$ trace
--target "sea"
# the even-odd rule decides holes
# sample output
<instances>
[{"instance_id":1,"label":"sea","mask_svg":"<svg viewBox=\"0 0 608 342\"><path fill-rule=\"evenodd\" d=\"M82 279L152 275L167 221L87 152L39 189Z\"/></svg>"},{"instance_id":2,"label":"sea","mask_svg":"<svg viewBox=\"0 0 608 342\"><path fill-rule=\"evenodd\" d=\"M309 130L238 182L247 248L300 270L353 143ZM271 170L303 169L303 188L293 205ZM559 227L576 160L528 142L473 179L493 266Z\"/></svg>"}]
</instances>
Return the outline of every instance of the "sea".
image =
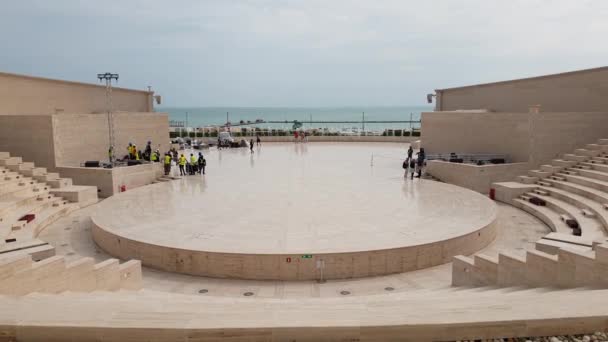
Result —
<instances>
[{"instance_id":1,"label":"sea","mask_svg":"<svg viewBox=\"0 0 608 342\"><path fill-rule=\"evenodd\" d=\"M266 121L282 121L278 123L268 123L256 124L248 127L272 128L276 129L280 128L287 129L291 128L296 120L302 123L303 128L349 129L354 128L368 130L401 129L420 128L419 120L422 112L434 110L431 106L378 106L376 107L164 107L156 108L156 111L169 113L170 120L176 122L182 122L189 127L199 127L223 125L228 121L233 125L242 122L254 122L259 119ZM411 121L419 121L411 123L370 123L366 121ZM336 121L350 121L347 123L335 123ZM330 121L334 123L326 123L322 121Z\"/></svg>"}]
</instances>

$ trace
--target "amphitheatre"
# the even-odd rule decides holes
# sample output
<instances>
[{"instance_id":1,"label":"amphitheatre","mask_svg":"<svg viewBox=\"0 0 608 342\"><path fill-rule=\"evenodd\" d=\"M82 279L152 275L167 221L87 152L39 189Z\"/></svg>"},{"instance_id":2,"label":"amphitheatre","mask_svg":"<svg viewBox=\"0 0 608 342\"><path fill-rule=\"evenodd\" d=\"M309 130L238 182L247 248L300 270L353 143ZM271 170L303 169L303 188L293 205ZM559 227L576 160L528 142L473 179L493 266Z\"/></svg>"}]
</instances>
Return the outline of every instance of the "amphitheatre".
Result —
<instances>
[{"instance_id":1,"label":"amphitheatre","mask_svg":"<svg viewBox=\"0 0 608 342\"><path fill-rule=\"evenodd\" d=\"M590 334L608 331L608 67L591 69L433 91L435 110L421 114L421 136L310 136L308 142L294 143L290 136L262 136L262 145L252 148L202 149L208 164L206 175L177 176L176 167L166 176L160 162L108 166L108 136L121 151L130 141L142 146L148 141L163 153L171 148L168 114L154 110L155 92L113 88L111 116L108 112L105 86L5 73L0 76L0 127L0 304L0 341L447 341L508 339ZM402 165L408 146L426 150L427 162L422 178L404 177Z\"/></svg>"}]
</instances>

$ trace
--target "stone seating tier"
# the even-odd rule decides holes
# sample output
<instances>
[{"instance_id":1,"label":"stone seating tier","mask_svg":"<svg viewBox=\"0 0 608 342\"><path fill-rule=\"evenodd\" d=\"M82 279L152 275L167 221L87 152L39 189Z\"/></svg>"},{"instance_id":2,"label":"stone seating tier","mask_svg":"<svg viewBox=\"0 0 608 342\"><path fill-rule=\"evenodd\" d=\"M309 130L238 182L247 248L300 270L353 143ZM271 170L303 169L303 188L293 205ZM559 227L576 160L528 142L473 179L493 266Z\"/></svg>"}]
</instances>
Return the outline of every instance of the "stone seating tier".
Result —
<instances>
[{"instance_id":1,"label":"stone seating tier","mask_svg":"<svg viewBox=\"0 0 608 342\"><path fill-rule=\"evenodd\" d=\"M454 285L485 286L489 285L510 286L516 285L569 287L580 286L593 286L608 287L608 281L606 251L608 247L605 243L608 230L608 139L600 139L594 144L587 144L585 149L576 149L572 154L564 154L562 158L553 160L550 165L542 165L539 170L528 171L528 175L518 177L518 182L505 182L493 184L497 200L511 204L534 215L550 227L553 232L535 244L536 251L528 251L525 257L515 260L509 256L499 257L495 265L488 267L488 261L480 256L468 257L458 256L454 258L452 279ZM550 235L558 233L561 238L557 239ZM538 199L536 204L531 203L534 198ZM563 239L564 235L574 240ZM571 234L581 234L580 238Z\"/></svg>"},{"instance_id":2,"label":"stone seating tier","mask_svg":"<svg viewBox=\"0 0 608 342\"><path fill-rule=\"evenodd\" d=\"M10 156L9 152L0 152L0 245L5 253L22 249L28 251L31 247L30 254L35 255L47 255L51 252L36 245L35 240L38 234L49 224L77 209L97 202L97 188L88 186L73 186L71 179L59 177L58 173L50 173L44 168L36 167L32 162L24 162L21 157ZM36 216L29 222L19 220L29 213ZM27 249L16 245L28 245Z\"/></svg>"},{"instance_id":3,"label":"stone seating tier","mask_svg":"<svg viewBox=\"0 0 608 342\"><path fill-rule=\"evenodd\" d=\"M25 253L6 256L0 255L0 295L24 296L33 293L61 293L65 291L80 292L89 292L98 290L109 291L116 291L121 289L140 290L142 285L141 270L141 263L135 259L122 264L116 259L110 259L96 264L92 258L82 258L68 263L62 256L53 256L34 263L31 256Z\"/></svg>"},{"instance_id":4,"label":"stone seating tier","mask_svg":"<svg viewBox=\"0 0 608 342\"><path fill-rule=\"evenodd\" d=\"M593 250L589 247L546 239L542 239L536 244L537 250L527 250L524 258L518 257L516 263L509 260L503 263L503 259L513 259L513 255L505 254L504 258L502 252L497 259L491 259L482 255L476 255L472 258L461 256L454 257L454 261L452 265L452 286L517 286L570 288L579 287L585 287L608 288L608 244L596 245Z\"/></svg>"}]
</instances>

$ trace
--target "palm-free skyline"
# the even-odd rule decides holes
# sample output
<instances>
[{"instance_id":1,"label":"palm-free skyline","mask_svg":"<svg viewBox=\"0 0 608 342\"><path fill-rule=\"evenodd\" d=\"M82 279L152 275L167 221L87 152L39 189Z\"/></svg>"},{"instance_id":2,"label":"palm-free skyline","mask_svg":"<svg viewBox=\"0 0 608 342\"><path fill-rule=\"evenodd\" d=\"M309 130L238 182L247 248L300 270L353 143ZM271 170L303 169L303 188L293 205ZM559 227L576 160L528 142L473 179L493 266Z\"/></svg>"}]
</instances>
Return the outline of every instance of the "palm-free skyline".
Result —
<instances>
[{"instance_id":1,"label":"palm-free skyline","mask_svg":"<svg viewBox=\"0 0 608 342\"><path fill-rule=\"evenodd\" d=\"M434 89L590 68L607 65L608 45L603 43L608 32L608 1L532 0L494 1L481 0L445 1L383 1L311 0L208 1L186 0L171 2L154 0L130 1L21 0L4 4L0 16L1 71L95 83L97 73L108 71L121 74L118 86L142 89L149 85L163 97L165 106L337 106L420 105L425 103L425 95Z\"/></svg>"}]
</instances>

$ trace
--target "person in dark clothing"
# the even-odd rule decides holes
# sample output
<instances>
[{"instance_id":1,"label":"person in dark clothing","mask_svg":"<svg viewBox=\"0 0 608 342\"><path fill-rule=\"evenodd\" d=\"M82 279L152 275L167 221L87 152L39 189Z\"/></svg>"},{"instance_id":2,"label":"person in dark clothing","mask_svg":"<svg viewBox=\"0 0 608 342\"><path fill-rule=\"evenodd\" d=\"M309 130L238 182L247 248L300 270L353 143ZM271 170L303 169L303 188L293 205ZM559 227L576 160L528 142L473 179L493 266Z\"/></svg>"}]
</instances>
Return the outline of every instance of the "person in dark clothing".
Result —
<instances>
[{"instance_id":1,"label":"person in dark clothing","mask_svg":"<svg viewBox=\"0 0 608 342\"><path fill-rule=\"evenodd\" d=\"M250 139L250 152L253 153L254 143L253 139Z\"/></svg>"},{"instance_id":2,"label":"person in dark clothing","mask_svg":"<svg viewBox=\"0 0 608 342\"><path fill-rule=\"evenodd\" d=\"M411 174L411 178L413 181L416 165L416 160L412 158L410 158L409 163L409 167Z\"/></svg>"},{"instance_id":3,"label":"person in dark clothing","mask_svg":"<svg viewBox=\"0 0 608 342\"><path fill-rule=\"evenodd\" d=\"M257 144L258 148L261 144L261 141L259 133L256 135Z\"/></svg>"},{"instance_id":4,"label":"person in dark clothing","mask_svg":"<svg viewBox=\"0 0 608 342\"><path fill-rule=\"evenodd\" d=\"M150 161L152 152L151 145L151 141L148 141L144 152L144 156L143 156L145 160Z\"/></svg>"},{"instance_id":5,"label":"person in dark clothing","mask_svg":"<svg viewBox=\"0 0 608 342\"><path fill-rule=\"evenodd\" d=\"M200 165L200 169L203 175L205 175L206 161L202 155L199 160L199 161ZM202 162L200 162L201 161L202 159Z\"/></svg>"},{"instance_id":6,"label":"person in dark clothing","mask_svg":"<svg viewBox=\"0 0 608 342\"><path fill-rule=\"evenodd\" d=\"M418 175L415 177L419 178L421 177L422 169L424 165L426 155L425 157L425 155L424 148L420 148L420 150L417 154L417 159Z\"/></svg>"},{"instance_id":7,"label":"person in dark clothing","mask_svg":"<svg viewBox=\"0 0 608 342\"><path fill-rule=\"evenodd\" d=\"M203 167L203 162L204 158L202 153L200 151L198 154L198 161L197 159L198 165L198 170L199 174L204 174Z\"/></svg>"},{"instance_id":8,"label":"person in dark clothing","mask_svg":"<svg viewBox=\"0 0 608 342\"><path fill-rule=\"evenodd\" d=\"M407 151L407 159L408 161L412 159L413 155L413 150L411 145L410 145Z\"/></svg>"}]
</instances>

